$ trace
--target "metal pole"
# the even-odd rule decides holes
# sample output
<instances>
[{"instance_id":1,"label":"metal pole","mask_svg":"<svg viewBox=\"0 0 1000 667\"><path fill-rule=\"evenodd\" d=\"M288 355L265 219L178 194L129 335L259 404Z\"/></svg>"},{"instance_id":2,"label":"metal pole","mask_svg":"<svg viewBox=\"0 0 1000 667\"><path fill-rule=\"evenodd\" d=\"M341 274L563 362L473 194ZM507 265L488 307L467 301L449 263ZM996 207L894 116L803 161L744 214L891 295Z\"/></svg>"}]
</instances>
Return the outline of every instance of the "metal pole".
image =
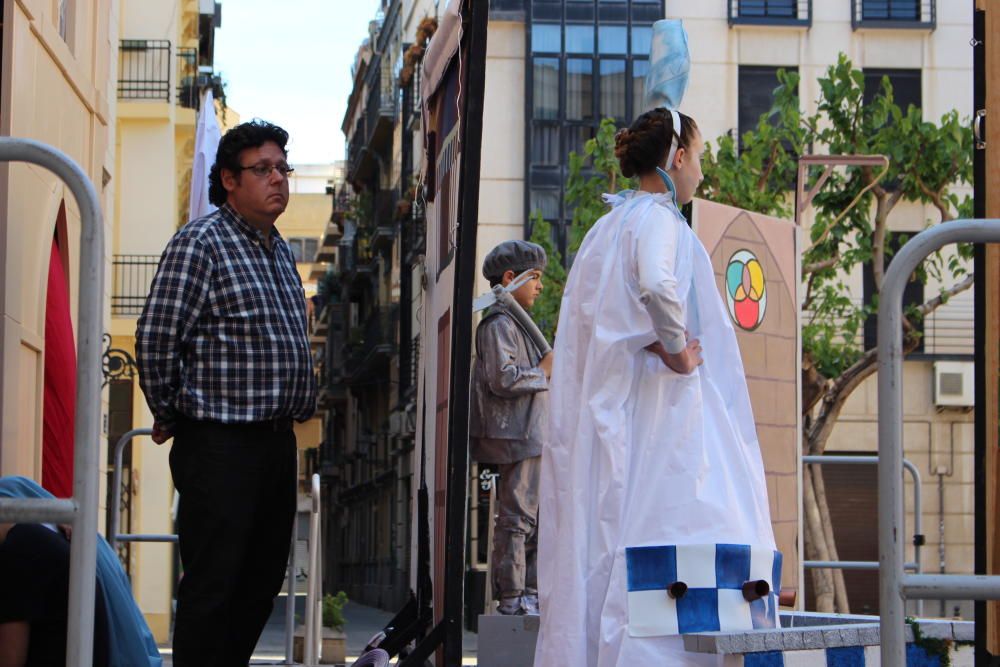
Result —
<instances>
[{"instance_id":1,"label":"metal pole","mask_svg":"<svg viewBox=\"0 0 1000 667\"><path fill-rule=\"evenodd\" d=\"M886 273L880 290L878 320L878 415L879 469L878 473L879 553L881 662L885 665L905 665L905 619L904 594L909 591L915 597L925 596L930 590L911 584L942 576L905 575L903 568L904 553L902 539L904 513L902 498L902 360L902 297L906 282L917 267L928 255L950 243L963 242L983 243L1000 241L1000 220L959 220L941 224L916 235L897 252ZM978 582L964 593L977 590L988 593L983 582ZM933 590L943 590L938 584ZM904 592L904 578L908 586Z\"/></svg>"},{"instance_id":2,"label":"metal pole","mask_svg":"<svg viewBox=\"0 0 1000 667\"><path fill-rule=\"evenodd\" d=\"M813 560L806 560L802 563L804 568L809 569L832 569L855 570L879 570L879 561L835 561ZM915 571L918 565L912 561L904 564L905 570Z\"/></svg>"},{"instance_id":3,"label":"metal pole","mask_svg":"<svg viewBox=\"0 0 1000 667\"><path fill-rule=\"evenodd\" d=\"M120 522L121 484L123 450L125 446L134 437L138 435L152 435L152 428L137 428L129 431L122 435L116 444L114 454L114 462L112 488L112 508L109 528L107 532L108 542L113 551L117 551L119 538L118 534Z\"/></svg>"},{"instance_id":4,"label":"metal pole","mask_svg":"<svg viewBox=\"0 0 1000 667\"><path fill-rule=\"evenodd\" d=\"M909 472L913 478L914 488L914 524L913 528L914 536L914 562L905 564L905 568L918 573L922 572L921 550L923 538L922 525L922 480L918 469L909 459L903 459L902 463L904 470ZM878 455L838 456L806 455L801 458L804 464L878 465ZM839 569L878 569L878 563L874 561L807 561L803 561L803 567L810 568L837 568L836 563L858 563L858 565L844 566ZM923 601L919 600L917 606L919 615L923 614Z\"/></svg>"},{"instance_id":5,"label":"metal pole","mask_svg":"<svg viewBox=\"0 0 1000 667\"><path fill-rule=\"evenodd\" d=\"M77 385L74 442L74 481L72 502L75 507L71 519L75 539L71 540L66 663L68 667L91 667L93 648L93 621L96 579L97 524L99 482L99 447L101 412L102 343L104 260L103 218L97 193L87 174L65 154L41 142L22 138L0 137L0 162L27 162L47 169L64 181L79 207L81 226L78 313ZM18 501L7 500L0 503L0 520L10 520Z\"/></svg>"},{"instance_id":6,"label":"metal pole","mask_svg":"<svg viewBox=\"0 0 1000 667\"><path fill-rule=\"evenodd\" d=\"M319 631L320 624L318 599L320 590L319 577L319 541L320 479L318 474L313 474L311 482L311 504L309 546L309 582L306 605L305 633L304 642L304 664L309 665L318 664L321 635Z\"/></svg>"},{"instance_id":7,"label":"metal pole","mask_svg":"<svg viewBox=\"0 0 1000 667\"><path fill-rule=\"evenodd\" d=\"M296 505L292 528L287 578L288 584L285 619L285 654L286 660L285 664L289 665L293 664L296 596L297 588L295 571L296 563L296 546L298 539L298 493L296 489ZM299 460L298 454L296 450L296 487L298 486L298 468Z\"/></svg>"}]
</instances>

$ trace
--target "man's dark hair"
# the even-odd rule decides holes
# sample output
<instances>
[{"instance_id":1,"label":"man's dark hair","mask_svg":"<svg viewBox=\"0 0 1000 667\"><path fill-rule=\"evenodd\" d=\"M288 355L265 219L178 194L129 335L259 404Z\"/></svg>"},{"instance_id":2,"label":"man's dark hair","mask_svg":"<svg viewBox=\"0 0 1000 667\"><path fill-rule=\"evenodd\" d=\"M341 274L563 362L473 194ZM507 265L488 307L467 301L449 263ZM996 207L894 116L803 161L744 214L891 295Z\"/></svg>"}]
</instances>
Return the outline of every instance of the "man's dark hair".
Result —
<instances>
[{"instance_id":1,"label":"man's dark hair","mask_svg":"<svg viewBox=\"0 0 1000 667\"><path fill-rule=\"evenodd\" d=\"M227 169L239 176L241 172L239 158L242 151L249 148L257 148L268 142L275 142L287 157L286 147L289 136L285 130L278 126L259 119L255 119L235 126L220 139L215 161L209 175L209 201L216 206L220 206L227 201L227 192L222 184L221 169Z\"/></svg>"}]
</instances>

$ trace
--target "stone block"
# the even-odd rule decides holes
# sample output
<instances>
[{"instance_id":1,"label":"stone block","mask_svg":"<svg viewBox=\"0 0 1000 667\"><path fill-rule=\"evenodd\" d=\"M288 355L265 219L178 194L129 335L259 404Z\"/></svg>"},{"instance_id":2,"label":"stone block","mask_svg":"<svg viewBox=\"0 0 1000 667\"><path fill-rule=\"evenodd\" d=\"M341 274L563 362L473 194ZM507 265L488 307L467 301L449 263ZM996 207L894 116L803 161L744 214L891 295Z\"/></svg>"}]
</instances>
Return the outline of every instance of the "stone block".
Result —
<instances>
[{"instance_id":1,"label":"stone block","mask_svg":"<svg viewBox=\"0 0 1000 667\"><path fill-rule=\"evenodd\" d=\"M932 620L918 620L919 626L922 636L932 639L952 640L953 636L952 622L944 620L940 621Z\"/></svg>"},{"instance_id":2,"label":"stone block","mask_svg":"<svg viewBox=\"0 0 1000 667\"><path fill-rule=\"evenodd\" d=\"M975 627L974 622L967 621L952 622L953 637L955 641L975 641Z\"/></svg>"},{"instance_id":3,"label":"stone block","mask_svg":"<svg viewBox=\"0 0 1000 667\"><path fill-rule=\"evenodd\" d=\"M804 649L803 632L794 630L784 630L782 634L783 636L783 645L785 650L796 651L800 651Z\"/></svg>"},{"instance_id":4,"label":"stone block","mask_svg":"<svg viewBox=\"0 0 1000 667\"><path fill-rule=\"evenodd\" d=\"M784 649L783 631L779 629L774 630L763 631L764 641L766 650L771 651L780 651Z\"/></svg>"},{"instance_id":5,"label":"stone block","mask_svg":"<svg viewBox=\"0 0 1000 667\"><path fill-rule=\"evenodd\" d=\"M841 628L833 627L822 631L823 640L826 648L835 648L847 645L841 632Z\"/></svg>"},{"instance_id":6,"label":"stone block","mask_svg":"<svg viewBox=\"0 0 1000 667\"><path fill-rule=\"evenodd\" d=\"M802 632L803 646L806 649L821 649L826 647L824 639L823 631L818 629L810 629Z\"/></svg>"},{"instance_id":7,"label":"stone block","mask_svg":"<svg viewBox=\"0 0 1000 667\"><path fill-rule=\"evenodd\" d=\"M859 643L863 645L870 646L874 645L876 646L880 644L880 631L878 625L863 625L858 627Z\"/></svg>"}]
</instances>

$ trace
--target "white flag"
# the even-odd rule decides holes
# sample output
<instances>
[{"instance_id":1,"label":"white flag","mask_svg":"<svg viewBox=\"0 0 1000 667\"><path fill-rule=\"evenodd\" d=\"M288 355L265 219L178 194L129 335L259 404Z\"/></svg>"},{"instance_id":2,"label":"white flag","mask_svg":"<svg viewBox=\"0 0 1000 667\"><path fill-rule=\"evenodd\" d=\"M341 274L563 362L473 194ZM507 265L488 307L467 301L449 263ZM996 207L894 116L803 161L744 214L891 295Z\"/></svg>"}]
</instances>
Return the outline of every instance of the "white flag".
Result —
<instances>
[{"instance_id":1,"label":"white flag","mask_svg":"<svg viewBox=\"0 0 1000 667\"><path fill-rule=\"evenodd\" d=\"M209 201L209 172L215 160L221 134L216 117L212 91L209 87L203 94L197 120L194 155L192 169L188 220L194 220L207 215L217 209Z\"/></svg>"}]
</instances>

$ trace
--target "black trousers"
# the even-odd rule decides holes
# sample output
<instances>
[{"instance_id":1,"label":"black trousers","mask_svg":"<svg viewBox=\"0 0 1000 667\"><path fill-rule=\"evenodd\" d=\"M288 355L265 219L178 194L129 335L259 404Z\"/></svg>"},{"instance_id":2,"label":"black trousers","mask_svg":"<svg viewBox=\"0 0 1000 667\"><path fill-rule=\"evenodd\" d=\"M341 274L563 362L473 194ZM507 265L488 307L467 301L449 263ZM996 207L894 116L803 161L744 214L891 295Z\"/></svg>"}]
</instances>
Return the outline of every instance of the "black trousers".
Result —
<instances>
[{"instance_id":1,"label":"black trousers","mask_svg":"<svg viewBox=\"0 0 1000 667\"><path fill-rule=\"evenodd\" d=\"M215 667L246 666L271 612L275 596L280 592L288 557L296 503L296 445L290 422L240 425L188 420L178 422L169 461L172 477L180 496L177 525L183 574L179 584L173 643L173 664L178 667L209 666Z\"/></svg>"}]
</instances>

